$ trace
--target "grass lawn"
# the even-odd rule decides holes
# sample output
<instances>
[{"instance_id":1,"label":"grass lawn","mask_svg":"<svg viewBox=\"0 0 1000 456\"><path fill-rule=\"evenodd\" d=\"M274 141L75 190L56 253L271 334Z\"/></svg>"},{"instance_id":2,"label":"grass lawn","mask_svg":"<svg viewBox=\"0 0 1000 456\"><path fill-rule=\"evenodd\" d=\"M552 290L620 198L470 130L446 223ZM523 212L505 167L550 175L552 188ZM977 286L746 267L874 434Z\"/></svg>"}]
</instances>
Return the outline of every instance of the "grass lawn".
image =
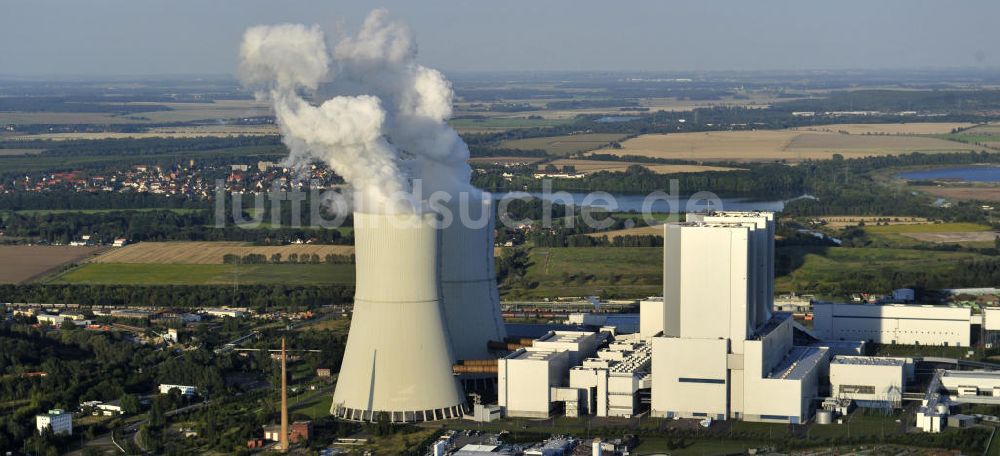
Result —
<instances>
[{"instance_id":1,"label":"grass lawn","mask_svg":"<svg viewBox=\"0 0 1000 456\"><path fill-rule=\"evenodd\" d=\"M332 402L332 392L326 392L309 395L313 392L308 392L301 395L305 402L298 402L293 398L289 399L289 415L301 414L309 416L313 420L328 416L330 415L330 409Z\"/></svg>"},{"instance_id":2,"label":"grass lawn","mask_svg":"<svg viewBox=\"0 0 1000 456\"><path fill-rule=\"evenodd\" d=\"M658 247L644 248L616 247L534 248L530 254L531 264L528 269L527 279L538 283L537 287L529 290L518 289L514 292L522 297L588 296L592 295L640 297L661 293L663 248Z\"/></svg>"},{"instance_id":3,"label":"grass lawn","mask_svg":"<svg viewBox=\"0 0 1000 456\"><path fill-rule=\"evenodd\" d=\"M670 448L670 440L666 438L654 437L643 437L633 451L637 455L663 454L678 455L709 455L742 454L746 449L759 446L751 442L746 442L719 440L696 440L686 439L684 448ZM679 440L674 438L674 442Z\"/></svg>"},{"instance_id":4,"label":"grass lawn","mask_svg":"<svg viewBox=\"0 0 1000 456\"><path fill-rule=\"evenodd\" d=\"M325 285L334 284L342 284L349 285L354 283L354 266L349 264L280 264L242 265L238 266L225 264L134 264L112 263L88 263L59 274L48 279L46 283L69 284L146 284L179 285L230 284L238 277L239 283L248 284Z\"/></svg>"}]
</instances>

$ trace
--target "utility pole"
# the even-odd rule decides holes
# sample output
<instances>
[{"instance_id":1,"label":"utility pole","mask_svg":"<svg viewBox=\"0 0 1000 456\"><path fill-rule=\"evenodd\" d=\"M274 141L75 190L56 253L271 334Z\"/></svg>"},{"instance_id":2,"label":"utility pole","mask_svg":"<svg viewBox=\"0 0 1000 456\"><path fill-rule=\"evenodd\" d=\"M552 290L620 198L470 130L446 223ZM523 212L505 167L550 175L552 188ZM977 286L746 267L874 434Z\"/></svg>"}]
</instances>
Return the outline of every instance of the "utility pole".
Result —
<instances>
[{"instance_id":1,"label":"utility pole","mask_svg":"<svg viewBox=\"0 0 1000 456\"><path fill-rule=\"evenodd\" d=\"M289 447L288 420L287 395L287 382L286 361L287 357L285 337L282 337L281 356L281 425L279 441L280 443L280 450L283 454L288 451Z\"/></svg>"}]
</instances>

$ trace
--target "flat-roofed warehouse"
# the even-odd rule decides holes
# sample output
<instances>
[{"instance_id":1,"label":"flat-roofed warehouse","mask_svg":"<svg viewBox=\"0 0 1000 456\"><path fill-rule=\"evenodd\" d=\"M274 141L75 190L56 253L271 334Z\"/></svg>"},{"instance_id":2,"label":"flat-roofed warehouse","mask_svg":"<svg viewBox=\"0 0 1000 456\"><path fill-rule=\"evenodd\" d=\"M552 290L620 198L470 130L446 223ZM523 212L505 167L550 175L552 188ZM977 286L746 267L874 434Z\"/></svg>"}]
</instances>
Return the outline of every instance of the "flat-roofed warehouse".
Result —
<instances>
[{"instance_id":1,"label":"flat-roofed warehouse","mask_svg":"<svg viewBox=\"0 0 1000 456\"><path fill-rule=\"evenodd\" d=\"M814 306L814 332L823 339L842 340L864 340L870 342L887 344L953 346L966 347L970 346L971 330L971 309L967 307L950 306L890 304L879 305L857 304L821 303Z\"/></svg>"},{"instance_id":2,"label":"flat-roofed warehouse","mask_svg":"<svg viewBox=\"0 0 1000 456\"><path fill-rule=\"evenodd\" d=\"M831 394L833 398L842 398L895 407L899 405L906 386L907 370L907 360L903 358L873 357L861 356L835 356L830 363L830 372Z\"/></svg>"}]
</instances>

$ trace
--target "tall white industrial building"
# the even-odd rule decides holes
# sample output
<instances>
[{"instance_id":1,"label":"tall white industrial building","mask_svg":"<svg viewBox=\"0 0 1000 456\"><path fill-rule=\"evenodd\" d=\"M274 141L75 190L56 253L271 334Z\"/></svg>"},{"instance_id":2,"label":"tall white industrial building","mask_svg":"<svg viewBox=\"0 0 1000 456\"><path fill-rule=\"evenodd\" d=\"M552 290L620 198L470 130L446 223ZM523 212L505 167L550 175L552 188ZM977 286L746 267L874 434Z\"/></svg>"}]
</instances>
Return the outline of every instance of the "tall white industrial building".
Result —
<instances>
[{"instance_id":1,"label":"tall white industrial building","mask_svg":"<svg viewBox=\"0 0 1000 456\"><path fill-rule=\"evenodd\" d=\"M826 373L829 349L822 347L801 347L793 345L795 322L786 314L770 315L773 299L773 254L774 220L772 212L715 212L688 216L688 222L665 225L664 286L664 330L662 336L653 338L651 411L652 416L717 419L738 418L754 421L801 423L809 418L819 379Z\"/></svg>"}]
</instances>

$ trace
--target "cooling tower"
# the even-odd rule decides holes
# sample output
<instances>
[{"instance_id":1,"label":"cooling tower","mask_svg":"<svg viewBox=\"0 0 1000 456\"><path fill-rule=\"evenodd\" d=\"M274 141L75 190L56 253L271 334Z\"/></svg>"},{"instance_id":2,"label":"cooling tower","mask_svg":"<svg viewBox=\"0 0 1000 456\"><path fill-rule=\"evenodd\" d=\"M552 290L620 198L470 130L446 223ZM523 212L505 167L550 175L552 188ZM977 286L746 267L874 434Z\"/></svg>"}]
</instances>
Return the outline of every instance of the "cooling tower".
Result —
<instances>
[{"instance_id":1,"label":"cooling tower","mask_svg":"<svg viewBox=\"0 0 1000 456\"><path fill-rule=\"evenodd\" d=\"M439 293L440 249L440 230L434 226L435 215L383 215L355 213L356 285L354 310L343 361L330 412L343 419L358 421L375 421L385 411L392 422L425 421L457 417L463 414L463 397L457 381L451 374L452 357Z\"/></svg>"},{"instance_id":2,"label":"cooling tower","mask_svg":"<svg viewBox=\"0 0 1000 456\"><path fill-rule=\"evenodd\" d=\"M486 198L474 197L468 204L450 203L446 206L453 216L453 221L442 228L441 249L441 289L446 322L453 352L458 359L463 360L489 358L487 347L489 341L503 341L506 335L505 327L501 316L494 261L494 223L492 201L487 194Z\"/></svg>"}]
</instances>

